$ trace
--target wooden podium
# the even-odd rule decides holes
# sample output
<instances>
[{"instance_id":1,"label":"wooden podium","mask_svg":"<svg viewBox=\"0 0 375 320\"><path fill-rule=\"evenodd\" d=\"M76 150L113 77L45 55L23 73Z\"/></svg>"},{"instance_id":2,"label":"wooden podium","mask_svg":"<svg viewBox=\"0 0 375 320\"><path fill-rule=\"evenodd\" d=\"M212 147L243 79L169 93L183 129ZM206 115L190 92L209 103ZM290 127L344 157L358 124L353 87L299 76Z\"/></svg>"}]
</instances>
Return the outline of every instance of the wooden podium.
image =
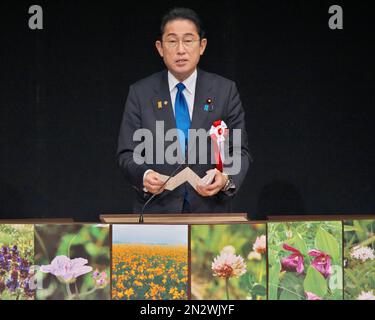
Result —
<instances>
[{"instance_id":1,"label":"wooden podium","mask_svg":"<svg viewBox=\"0 0 375 320\"><path fill-rule=\"evenodd\" d=\"M143 217L144 221L143 224L181 224L179 225L188 224L220 224L243 223L249 223L246 213L220 213L200 214L196 213L192 214L178 213L180 214L144 214ZM140 214L104 214L100 216L101 222L109 224L140 224L139 220Z\"/></svg>"}]
</instances>

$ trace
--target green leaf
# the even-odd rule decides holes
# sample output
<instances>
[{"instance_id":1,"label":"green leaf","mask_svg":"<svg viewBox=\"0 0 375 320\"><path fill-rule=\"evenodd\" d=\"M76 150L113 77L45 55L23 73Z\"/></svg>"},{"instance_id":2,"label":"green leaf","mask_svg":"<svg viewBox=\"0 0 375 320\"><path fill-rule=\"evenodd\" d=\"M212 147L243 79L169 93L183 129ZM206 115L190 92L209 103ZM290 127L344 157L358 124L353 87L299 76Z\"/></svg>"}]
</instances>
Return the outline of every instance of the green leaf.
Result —
<instances>
[{"instance_id":1,"label":"green leaf","mask_svg":"<svg viewBox=\"0 0 375 320\"><path fill-rule=\"evenodd\" d=\"M299 233L297 233L293 238L286 242L290 245L298 250L303 254L301 255L307 255L308 250L305 242Z\"/></svg>"},{"instance_id":2,"label":"green leaf","mask_svg":"<svg viewBox=\"0 0 375 320\"><path fill-rule=\"evenodd\" d=\"M338 289L337 290L333 290L331 296L327 298L329 298L331 300L343 300L343 291Z\"/></svg>"},{"instance_id":3,"label":"green leaf","mask_svg":"<svg viewBox=\"0 0 375 320\"><path fill-rule=\"evenodd\" d=\"M97 239L98 238L100 237L101 233L101 228L94 225L92 225L90 231L93 237Z\"/></svg>"},{"instance_id":4,"label":"green leaf","mask_svg":"<svg viewBox=\"0 0 375 320\"><path fill-rule=\"evenodd\" d=\"M254 274L250 273L248 275L248 281L249 287L252 287L255 281L255 277Z\"/></svg>"},{"instance_id":5,"label":"green leaf","mask_svg":"<svg viewBox=\"0 0 375 320\"><path fill-rule=\"evenodd\" d=\"M268 291L269 291L268 299L271 300L277 300L277 293L278 289L279 281L280 270L281 266L279 261L278 261L269 268L269 287Z\"/></svg>"},{"instance_id":6,"label":"green leaf","mask_svg":"<svg viewBox=\"0 0 375 320\"><path fill-rule=\"evenodd\" d=\"M338 265L332 265L331 268L332 273L329 279L329 287L331 291L336 290L342 290L343 288L343 274L342 267Z\"/></svg>"},{"instance_id":7,"label":"green leaf","mask_svg":"<svg viewBox=\"0 0 375 320\"><path fill-rule=\"evenodd\" d=\"M329 233L323 229L319 229L316 235L315 241L315 245L317 249L324 252L325 253L329 254L332 258L332 259L338 263L340 260L340 246L336 238L334 237Z\"/></svg>"},{"instance_id":8,"label":"green leaf","mask_svg":"<svg viewBox=\"0 0 375 320\"><path fill-rule=\"evenodd\" d=\"M66 233L68 234L63 235L58 246L58 249L56 253L56 257L58 255L64 255L69 256L69 252L68 252L75 239L76 235L71 233ZM48 243L47 246L48 248Z\"/></svg>"},{"instance_id":9,"label":"green leaf","mask_svg":"<svg viewBox=\"0 0 375 320\"><path fill-rule=\"evenodd\" d=\"M7 246L12 244L13 240L13 239L10 235L6 234L4 234L0 233L0 244L5 245Z\"/></svg>"},{"instance_id":10,"label":"green leaf","mask_svg":"<svg viewBox=\"0 0 375 320\"><path fill-rule=\"evenodd\" d=\"M264 296L266 295L266 288L260 284L256 284L252 287L251 291L253 295Z\"/></svg>"},{"instance_id":11,"label":"green leaf","mask_svg":"<svg viewBox=\"0 0 375 320\"><path fill-rule=\"evenodd\" d=\"M357 220L353 220L353 223L354 227L358 229L357 231L357 235L360 241L362 241L366 240L367 236L367 234L366 230L363 229L359 221Z\"/></svg>"},{"instance_id":12,"label":"green leaf","mask_svg":"<svg viewBox=\"0 0 375 320\"><path fill-rule=\"evenodd\" d=\"M344 225L344 232L358 231L362 231L361 230L353 226L348 225Z\"/></svg>"},{"instance_id":13,"label":"green leaf","mask_svg":"<svg viewBox=\"0 0 375 320\"><path fill-rule=\"evenodd\" d=\"M304 299L303 279L295 273L288 272L286 273L285 273L283 278L280 282L279 288L281 289L279 300L300 300Z\"/></svg>"},{"instance_id":14,"label":"green leaf","mask_svg":"<svg viewBox=\"0 0 375 320\"><path fill-rule=\"evenodd\" d=\"M92 257L97 257L100 252L100 248L99 248L93 243L87 243L85 246L85 248L88 254Z\"/></svg>"},{"instance_id":15,"label":"green leaf","mask_svg":"<svg viewBox=\"0 0 375 320\"><path fill-rule=\"evenodd\" d=\"M291 292L284 290L282 290L280 295L279 300L302 300L302 298L300 296L296 295L296 293L295 292Z\"/></svg>"},{"instance_id":16,"label":"green leaf","mask_svg":"<svg viewBox=\"0 0 375 320\"><path fill-rule=\"evenodd\" d=\"M304 281L304 291L313 293L318 296L323 297L327 292L328 287L326 279L321 275L321 273L311 266L310 266L307 271L306 277Z\"/></svg>"}]
</instances>

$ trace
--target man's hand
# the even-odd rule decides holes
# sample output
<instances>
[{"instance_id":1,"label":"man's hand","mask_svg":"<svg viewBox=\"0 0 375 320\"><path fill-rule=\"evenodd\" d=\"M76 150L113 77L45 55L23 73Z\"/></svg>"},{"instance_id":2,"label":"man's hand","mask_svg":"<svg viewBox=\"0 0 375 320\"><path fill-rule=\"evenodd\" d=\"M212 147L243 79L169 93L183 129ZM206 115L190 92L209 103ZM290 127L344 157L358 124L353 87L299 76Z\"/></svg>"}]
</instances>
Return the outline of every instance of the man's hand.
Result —
<instances>
[{"instance_id":1,"label":"man's hand","mask_svg":"<svg viewBox=\"0 0 375 320\"><path fill-rule=\"evenodd\" d=\"M160 178L158 173L152 170L150 170L146 175L144 178L143 184L147 191L153 194L158 194L163 193L165 185L162 189L162 187L164 183Z\"/></svg>"},{"instance_id":2,"label":"man's hand","mask_svg":"<svg viewBox=\"0 0 375 320\"><path fill-rule=\"evenodd\" d=\"M223 175L220 171L216 170L216 173L212 184L208 185L202 185L198 184L197 187L197 191L201 196L206 197L212 196L218 194L216 193L220 192L227 182L228 178L228 176L227 175Z\"/></svg>"}]
</instances>

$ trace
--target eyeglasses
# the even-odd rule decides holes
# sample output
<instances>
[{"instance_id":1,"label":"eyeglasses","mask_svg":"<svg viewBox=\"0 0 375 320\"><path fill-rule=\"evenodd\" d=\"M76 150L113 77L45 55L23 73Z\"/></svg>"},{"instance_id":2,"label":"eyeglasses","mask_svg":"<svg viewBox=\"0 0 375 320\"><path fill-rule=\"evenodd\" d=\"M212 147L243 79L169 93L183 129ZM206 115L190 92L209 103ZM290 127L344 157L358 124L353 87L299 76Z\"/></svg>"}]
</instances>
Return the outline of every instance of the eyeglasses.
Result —
<instances>
[{"instance_id":1,"label":"eyeglasses","mask_svg":"<svg viewBox=\"0 0 375 320\"><path fill-rule=\"evenodd\" d=\"M200 42L200 40L187 39L179 40L171 39L173 40L167 40L162 42L165 42L167 47L173 49L171 48L176 48L181 41L183 45L186 48L190 48L194 46L195 42Z\"/></svg>"}]
</instances>

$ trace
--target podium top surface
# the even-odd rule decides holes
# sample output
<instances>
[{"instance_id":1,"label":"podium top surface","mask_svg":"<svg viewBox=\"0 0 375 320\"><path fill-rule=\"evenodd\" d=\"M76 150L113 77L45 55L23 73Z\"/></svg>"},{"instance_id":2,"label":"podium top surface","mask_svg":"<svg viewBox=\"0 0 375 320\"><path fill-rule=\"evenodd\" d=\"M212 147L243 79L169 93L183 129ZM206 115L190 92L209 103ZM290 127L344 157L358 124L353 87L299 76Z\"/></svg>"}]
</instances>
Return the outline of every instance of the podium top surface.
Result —
<instances>
[{"instance_id":1,"label":"podium top surface","mask_svg":"<svg viewBox=\"0 0 375 320\"><path fill-rule=\"evenodd\" d=\"M144 224L220 224L243 223L251 223L247 218L247 213L214 213L206 214L202 213L188 214L184 214L181 213L177 214L143 214ZM138 224L139 222L140 214L104 214L100 216L100 220L104 223L117 224Z\"/></svg>"}]
</instances>

